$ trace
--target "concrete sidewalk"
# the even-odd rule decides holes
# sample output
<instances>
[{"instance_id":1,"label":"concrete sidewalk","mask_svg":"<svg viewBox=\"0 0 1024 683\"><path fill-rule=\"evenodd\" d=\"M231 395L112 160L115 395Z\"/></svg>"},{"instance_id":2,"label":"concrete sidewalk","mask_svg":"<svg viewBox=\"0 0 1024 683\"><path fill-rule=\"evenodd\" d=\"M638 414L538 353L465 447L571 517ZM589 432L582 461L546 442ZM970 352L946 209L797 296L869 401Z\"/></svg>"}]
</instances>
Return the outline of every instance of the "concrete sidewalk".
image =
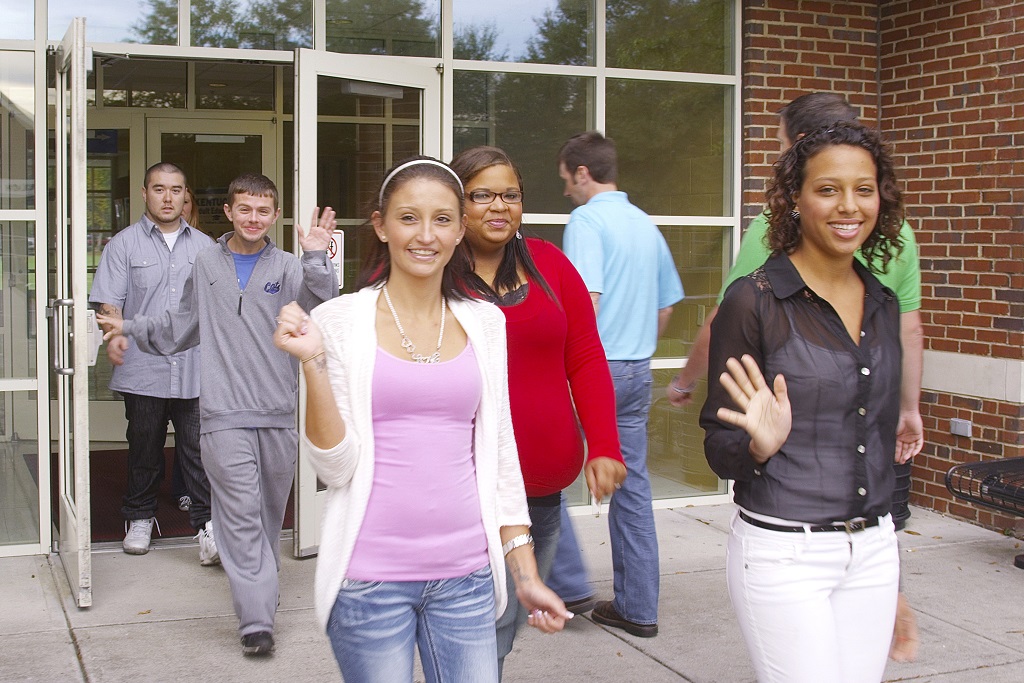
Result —
<instances>
[{"instance_id":1,"label":"concrete sidewalk","mask_svg":"<svg viewBox=\"0 0 1024 683\"><path fill-rule=\"evenodd\" d=\"M318 629L312 609L314 560L293 560L284 552L281 601L276 631L277 651L272 658L257 660L242 657L226 580L221 569L199 567L197 546L159 546L143 557L129 556L114 548L93 553L94 607L80 611L71 603L59 562L54 557L0 558L0 681L82 682L272 681L339 681L340 677L326 641ZM725 589L724 549L732 505L656 510L662 569L660 636L640 640L617 630L606 630L585 618L574 619L563 633L548 637L525 628L505 666L506 683L577 681L588 683L747 682L754 678ZM1019 683L1024 680L1024 571L1013 567L1014 555L1024 552L1021 541L915 508L906 530L900 533L906 592L917 613L922 643L916 663L888 665L885 680L942 683ZM586 516L575 519L599 595L611 597L611 569L606 520Z\"/></svg>"}]
</instances>

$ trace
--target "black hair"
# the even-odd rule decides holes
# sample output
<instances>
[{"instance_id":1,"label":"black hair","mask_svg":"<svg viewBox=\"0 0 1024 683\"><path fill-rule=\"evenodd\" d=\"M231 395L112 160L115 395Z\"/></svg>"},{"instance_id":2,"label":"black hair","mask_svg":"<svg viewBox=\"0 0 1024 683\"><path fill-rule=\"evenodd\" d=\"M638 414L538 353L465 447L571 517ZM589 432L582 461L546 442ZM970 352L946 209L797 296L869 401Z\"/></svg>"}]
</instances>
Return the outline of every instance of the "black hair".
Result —
<instances>
[{"instance_id":1,"label":"black hair","mask_svg":"<svg viewBox=\"0 0 1024 683\"><path fill-rule=\"evenodd\" d=\"M844 97L835 93L825 92L817 92L803 95L793 100L779 111L782 126L791 144L797 141L800 136L840 121L858 121L858 110L848 103Z\"/></svg>"},{"instance_id":2,"label":"black hair","mask_svg":"<svg viewBox=\"0 0 1024 683\"><path fill-rule=\"evenodd\" d=\"M143 188L148 188L153 174L158 172L169 173L175 173L179 174L186 179L184 184L187 185L187 179L184 171L176 164L169 162L158 162L150 167L145 171Z\"/></svg>"},{"instance_id":3,"label":"black hair","mask_svg":"<svg viewBox=\"0 0 1024 683\"><path fill-rule=\"evenodd\" d=\"M766 192L769 226L765 240L771 250L792 253L802 240L799 214L795 213L796 201L804 183L804 173L808 160L830 146L847 145L861 148L869 152L875 164L879 196L879 212L875 227L861 247L861 252L873 272L887 272L890 260L900 254L903 245L899 234L904 220L901 190L898 186L892 157L878 132L857 122L837 122L805 135L780 157L774 166L774 177L770 179Z\"/></svg>"},{"instance_id":4,"label":"black hair","mask_svg":"<svg viewBox=\"0 0 1024 683\"><path fill-rule=\"evenodd\" d=\"M483 296L495 300L499 299L498 291L512 291L519 283L518 269L521 267L528 277L538 283L550 299L560 306L558 299L537 267L523 239L513 238L504 246L502 258L492 283L487 283L475 273L475 259L472 252L472 246L467 243L472 271L467 278L468 285ZM454 157L450 163L451 168L458 174L465 187L472 178L487 168L500 165L509 167L515 174L520 190L524 189L520 171L505 151L499 148L490 146L478 146L464 150Z\"/></svg>"}]
</instances>

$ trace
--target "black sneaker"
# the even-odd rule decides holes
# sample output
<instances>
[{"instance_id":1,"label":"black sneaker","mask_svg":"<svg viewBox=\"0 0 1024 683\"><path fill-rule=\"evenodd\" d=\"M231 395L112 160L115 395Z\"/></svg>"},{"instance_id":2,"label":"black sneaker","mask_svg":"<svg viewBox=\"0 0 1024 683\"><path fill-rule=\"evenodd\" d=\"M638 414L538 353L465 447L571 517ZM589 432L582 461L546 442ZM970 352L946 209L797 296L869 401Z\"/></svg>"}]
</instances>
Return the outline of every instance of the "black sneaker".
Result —
<instances>
[{"instance_id":1,"label":"black sneaker","mask_svg":"<svg viewBox=\"0 0 1024 683\"><path fill-rule=\"evenodd\" d=\"M598 601L596 595L591 595L577 600L565 602L566 609L575 614L583 614L591 610L597 605Z\"/></svg>"},{"instance_id":2,"label":"black sneaker","mask_svg":"<svg viewBox=\"0 0 1024 683\"><path fill-rule=\"evenodd\" d=\"M247 656L261 656L270 654L274 650L275 646L273 637L271 633L266 631L261 631L244 635L241 638L243 654Z\"/></svg>"}]
</instances>

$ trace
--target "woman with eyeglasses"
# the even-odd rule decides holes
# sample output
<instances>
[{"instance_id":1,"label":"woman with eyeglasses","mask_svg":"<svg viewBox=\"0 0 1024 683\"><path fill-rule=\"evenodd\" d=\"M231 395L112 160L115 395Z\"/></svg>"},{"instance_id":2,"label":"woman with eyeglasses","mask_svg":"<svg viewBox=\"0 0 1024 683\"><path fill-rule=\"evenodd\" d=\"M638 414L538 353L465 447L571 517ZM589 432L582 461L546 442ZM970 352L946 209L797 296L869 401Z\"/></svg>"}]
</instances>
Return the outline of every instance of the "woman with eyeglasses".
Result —
<instances>
[{"instance_id":1,"label":"woman with eyeglasses","mask_svg":"<svg viewBox=\"0 0 1024 683\"><path fill-rule=\"evenodd\" d=\"M521 175L509 156L500 148L481 146L461 151L450 164L465 186L466 239L473 270L469 283L479 295L497 304L505 313L508 344L509 386L512 419L526 491L536 556L542 581L551 567L559 533L561 491L575 480L584 464L583 429L587 442L585 473L588 486L597 500L611 495L626 476L616 428L614 388L598 333L592 300L579 274L560 250L549 242L522 236L523 192ZM513 603L497 623L499 670L505 656L510 652L517 627L527 618L523 606Z\"/></svg>"}]
</instances>

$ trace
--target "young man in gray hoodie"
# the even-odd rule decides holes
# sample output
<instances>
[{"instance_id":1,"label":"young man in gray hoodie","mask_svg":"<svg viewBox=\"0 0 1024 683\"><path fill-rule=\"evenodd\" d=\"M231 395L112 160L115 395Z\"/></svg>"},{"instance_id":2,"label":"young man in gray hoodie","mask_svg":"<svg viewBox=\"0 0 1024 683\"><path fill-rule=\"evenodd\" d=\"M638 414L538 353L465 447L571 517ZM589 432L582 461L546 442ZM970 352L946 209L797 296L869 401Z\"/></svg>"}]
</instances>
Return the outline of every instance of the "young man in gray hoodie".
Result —
<instances>
[{"instance_id":1,"label":"young man in gray hoodie","mask_svg":"<svg viewBox=\"0 0 1024 683\"><path fill-rule=\"evenodd\" d=\"M121 321L118 317L99 316L100 323L112 326L105 339L120 333L132 338L147 353L169 355L202 343L200 411L201 457L212 487L212 512L221 560L230 583L244 655L267 655L274 649L273 630L278 599L279 537L294 473L298 447L295 412L297 404L297 360L274 347L272 337L276 324L275 316L283 305L294 300L307 311L338 294L338 281L326 252L335 224L333 209L315 209L308 232L296 225L302 259L277 248L266 235L280 214L275 183L260 174L245 174L232 181L224 210L234 229L197 255L190 278L186 281L178 309L161 315Z\"/></svg>"}]
</instances>

